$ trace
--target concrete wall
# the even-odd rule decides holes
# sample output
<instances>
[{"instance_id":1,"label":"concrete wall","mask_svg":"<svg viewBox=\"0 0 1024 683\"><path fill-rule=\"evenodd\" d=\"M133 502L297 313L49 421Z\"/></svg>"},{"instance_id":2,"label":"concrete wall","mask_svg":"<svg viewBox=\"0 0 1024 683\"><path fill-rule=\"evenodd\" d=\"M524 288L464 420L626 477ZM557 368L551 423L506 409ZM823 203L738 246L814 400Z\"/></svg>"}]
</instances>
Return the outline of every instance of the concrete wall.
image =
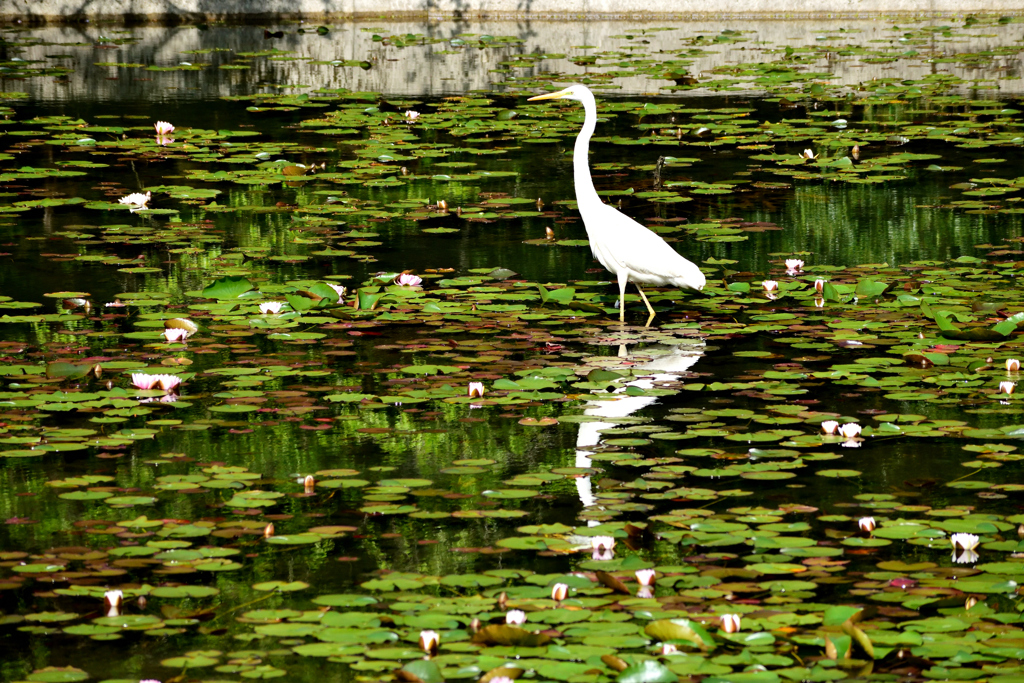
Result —
<instances>
[{"instance_id":1,"label":"concrete wall","mask_svg":"<svg viewBox=\"0 0 1024 683\"><path fill-rule=\"evenodd\" d=\"M598 16L636 19L644 17L701 18L721 15L785 18L807 18L915 15L921 16L960 15L967 13L1024 14L1024 0L786 0L772 4L761 0L270 0L0 0L0 20L13 21L123 20L178 21L304 17L309 19L391 17L418 18L554 18L560 16Z\"/></svg>"}]
</instances>

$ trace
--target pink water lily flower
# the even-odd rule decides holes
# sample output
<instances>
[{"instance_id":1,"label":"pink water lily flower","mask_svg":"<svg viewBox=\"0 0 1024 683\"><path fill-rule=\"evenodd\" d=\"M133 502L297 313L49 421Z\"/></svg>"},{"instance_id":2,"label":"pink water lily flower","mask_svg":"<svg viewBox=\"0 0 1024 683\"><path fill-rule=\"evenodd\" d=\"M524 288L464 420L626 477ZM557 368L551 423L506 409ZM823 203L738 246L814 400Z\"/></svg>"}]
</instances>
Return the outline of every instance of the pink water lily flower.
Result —
<instances>
[{"instance_id":1,"label":"pink water lily flower","mask_svg":"<svg viewBox=\"0 0 1024 683\"><path fill-rule=\"evenodd\" d=\"M171 123L164 121L157 121L154 125L155 132L159 136L165 136L169 135L174 132L175 128Z\"/></svg>"},{"instance_id":2,"label":"pink water lily flower","mask_svg":"<svg viewBox=\"0 0 1024 683\"><path fill-rule=\"evenodd\" d=\"M131 376L133 386L139 389L146 390L151 389L158 384L161 375L142 373L132 373Z\"/></svg>"},{"instance_id":3,"label":"pink water lily flower","mask_svg":"<svg viewBox=\"0 0 1024 683\"><path fill-rule=\"evenodd\" d=\"M404 114L407 122L413 122L420 117L420 113L413 110L408 110Z\"/></svg>"},{"instance_id":4,"label":"pink water lily flower","mask_svg":"<svg viewBox=\"0 0 1024 683\"><path fill-rule=\"evenodd\" d=\"M395 280L395 284L402 286L420 286L423 279L418 276L408 273L401 273Z\"/></svg>"},{"instance_id":5,"label":"pink water lily flower","mask_svg":"<svg viewBox=\"0 0 1024 683\"><path fill-rule=\"evenodd\" d=\"M330 287L338 294L339 301L343 300L347 290L344 286L338 285L331 283L325 283Z\"/></svg>"},{"instance_id":6,"label":"pink water lily flower","mask_svg":"<svg viewBox=\"0 0 1024 683\"><path fill-rule=\"evenodd\" d=\"M792 274L801 271L804 265L804 261L797 259L785 259L785 265L788 273Z\"/></svg>"},{"instance_id":7,"label":"pink water lily flower","mask_svg":"<svg viewBox=\"0 0 1024 683\"><path fill-rule=\"evenodd\" d=\"M166 391L171 391L176 389L181 383L181 379L179 376L170 374L157 375L159 387Z\"/></svg>"},{"instance_id":8,"label":"pink water lily flower","mask_svg":"<svg viewBox=\"0 0 1024 683\"><path fill-rule=\"evenodd\" d=\"M722 631L730 634L738 632L741 627L741 617L737 614L722 614L719 620L719 624Z\"/></svg>"}]
</instances>

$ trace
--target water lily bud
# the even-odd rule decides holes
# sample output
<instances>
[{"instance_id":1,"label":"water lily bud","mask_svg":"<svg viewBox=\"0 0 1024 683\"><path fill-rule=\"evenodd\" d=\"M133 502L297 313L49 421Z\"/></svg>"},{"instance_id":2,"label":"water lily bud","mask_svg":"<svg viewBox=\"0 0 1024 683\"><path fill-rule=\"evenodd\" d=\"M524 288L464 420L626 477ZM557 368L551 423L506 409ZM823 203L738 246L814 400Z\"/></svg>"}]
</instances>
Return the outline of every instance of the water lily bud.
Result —
<instances>
[{"instance_id":1,"label":"water lily bud","mask_svg":"<svg viewBox=\"0 0 1024 683\"><path fill-rule=\"evenodd\" d=\"M315 478L311 475L307 475L304 479L303 483L306 494L310 494L314 493L315 487Z\"/></svg>"},{"instance_id":2,"label":"water lily bud","mask_svg":"<svg viewBox=\"0 0 1024 683\"><path fill-rule=\"evenodd\" d=\"M861 426L856 423L846 423L839 428L839 432L844 438L851 439L857 436L861 433Z\"/></svg>"},{"instance_id":3,"label":"water lily bud","mask_svg":"<svg viewBox=\"0 0 1024 683\"><path fill-rule=\"evenodd\" d=\"M1005 364L1007 372L1018 372L1020 369L1020 360L1011 358L1005 361Z\"/></svg>"},{"instance_id":4,"label":"water lily bud","mask_svg":"<svg viewBox=\"0 0 1024 683\"><path fill-rule=\"evenodd\" d=\"M462 214L462 208L457 206L456 211L457 216L461 216Z\"/></svg>"},{"instance_id":5,"label":"water lily bud","mask_svg":"<svg viewBox=\"0 0 1024 683\"><path fill-rule=\"evenodd\" d=\"M441 211L447 211L447 205L446 200L439 200L437 206L438 210Z\"/></svg>"},{"instance_id":6,"label":"water lily bud","mask_svg":"<svg viewBox=\"0 0 1024 683\"><path fill-rule=\"evenodd\" d=\"M93 374L98 380L102 374L102 369L101 365L97 363L92 369Z\"/></svg>"},{"instance_id":7,"label":"water lily bud","mask_svg":"<svg viewBox=\"0 0 1024 683\"><path fill-rule=\"evenodd\" d=\"M719 622L721 630L729 634L738 632L740 630L741 622L740 616L736 614L725 614L720 617Z\"/></svg>"},{"instance_id":8,"label":"water lily bud","mask_svg":"<svg viewBox=\"0 0 1024 683\"><path fill-rule=\"evenodd\" d=\"M470 634L474 634L479 631L482 627L482 621L478 618L474 618L470 623L468 628Z\"/></svg>"},{"instance_id":9,"label":"water lily bud","mask_svg":"<svg viewBox=\"0 0 1024 683\"><path fill-rule=\"evenodd\" d=\"M1010 395L1014 393L1015 387L1015 383L1010 381L1001 381L997 393Z\"/></svg>"},{"instance_id":10,"label":"water lily bud","mask_svg":"<svg viewBox=\"0 0 1024 683\"><path fill-rule=\"evenodd\" d=\"M468 386L468 394L469 398L481 398L484 394L485 389L482 382L470 382Z\"/></svg>"},{"instance_id":11,"label":"water lily bud","mask_svg":"<svg viewBox=\"0 0 1024 683\"><path fill-rule=\"evenodd\" d=\"M858 520L858 525L861 531L868 533L871 533L876 527L876 523L874 517L864 517Z\"/></svg>"},{"instance_id":12,"label":"water lily bud","mask_svg":"<svg viewBox=\"0 0 1024 683\"><path fill-rule=\"evenodd\" d=\"M408 168L404 166L402 166L401 169L401 173L403 176L407 176L408 174Z\"/></svg>"},{"instance_id":13,"label":"water lily bud","mask_svg":"<svg viewBox=\"0 0 1024 683\"><path fill-rule=\"evenodd\" d=\"M826 420L821 423L821 429L824 434L829 435L835 435L839 427L839 422L832 420Z\"/></svg>"},{"instance_id":14,"label":"water lily bud","mask_svg":"<svg viewBox=\"0 0 1024 683\"><path fill-rule=\"evenodd\" d=\"M552 586L551 595L553 601L560 602L566 599L569 588L567 584L561 583L557 583Z\"/></svg>"},{"instance_id":15,"label":"water lily bud","mask_svg":"<svg viewBox=\"0 0 1024 683\"><path fill-rule=\"evenodd\" d=\"M147 602L145 595L140 595L137 599L137 604L139 608L143 610L146 608Z\"/></svg>"},{"instance_id":16,"label":"water lily bud","mask_svg":"<svg viewBox=\"0 0 1024 683\"><path fill-rule=\"evenodd\" d=\"M763 280L762 285L764 290L770 292L778 290L778 285L777 281L771 280Z\"/></svg>"},{"instance_id":17,"label":"water lily bud","mask_svg":"<svg viewBox=\"0 0 1024 683\"><path fill-rule=\"evenodd\" d=\"M506 592L502 592L498 597L497 601L498 609L505 610L507 605L508 597Z\"/></svg>"},{"instance_id":18,"label":"water lily bud","mask_svg":"<svg viewBox=\"0 0 1024 683\"><path fill-rule=\"evenodd\" d=\"M802 158L810 160L816 158L816 156L811 149L805 149L800 155Z\"/></svg>"},{"instance_id":19,"label":"water lily bud","mask_svg":"<svg viewBox=\"0 0 1024 683\"><path fill-rule=\"evenodd\" d=\"M121 590L112 590L104 593L104 603L107 608L106 616L111 617L115 617L120 616L123 594Z\"/></svg>"},{"instance_id":20,"label":"water lily bud","mask_svg":"<svg viewBox=\"0 0 1024 683\"><path fill-rule=\"evenodd\" d=\"M676 645L669 643L662 644L661 653L664 656L670 655L678 653L678 649Z\"/></svg>"},{"instance_id":21,"label":"water lily bud","mask_svg":"<svg viewBox=\"0 0 1024 683\"><path fill-rule=\"evenodd\" d=\"M119 608L121 606L123 599L123 592L120 590L112 590L104 592L104 602L109 607L115 607Z\"/></svg>"},{"instance_id":22,"label":"water lily bud","mask_svg":"<svg viewBox=\"0 0 1024 683\"><path fill-rule=\"evenodd\" d=\"M859 145L854 145L854 146L851 150L851 155L855 160L859 160L860 152L860 150Z\"/></svg>"},{"instance_id":23,"label":"water lily bud","mask_svg":"<svg viewBox=\"0 0 1024 683\"><path fill-rule=\"evenodd\" d=\"M975 597L971 596L966 599L965 604L965 611L968 611L976 605L978 601Z\"/></svg>"},{"instance_id":24,"label":"water lily bud","mask_svg":"<svg viewBox=\"0 0 1024 683\"><path fill-rule=\"evenodd\" d=\"M439 634L432 630L422 630L419 635L419 644L421 649L428 657L437 655L439 646Z\"/></svg>"},{"instance_id":25,"label":"water lily bud","mask_svg":"<svg viewBox=\"0 0 1024 683\"><path fill-rule=\"evenodd\" d=\"M823 289L825 284L825 280L820 278L815 280L814 285L816 292L823 293Z\"/></svg>"},{"instance_id":26,"label":"water lily bud","mask_svg":"<svg viewBox=\"0 0 1024 683\"><path fill-rule=\"evenodd\" d=\"M1019 537L1024 537L1024 524L1022 524L1018 526L1017 532Z\"/></svg>"},{"instance_id":27,"label":"water lily bud","mask_svg":"<svg viewBox=\"0 0 1024 683\"><path fill-rule=\"evenodd\" d=\"M655 578L656 573L654 569L641 569L635 571L635 575L639 584L642 586L652 586Z\"/></svg>"},{"instance_id":28,"label":"water lily bud","mask_svg":"<svg viewBox=\"0 0 1024 683\"><path fill-rule=\"evenodd\" d=\"M541 211L544 205L544 203L541 198L538 197L538 198L536 202L536 206L538 211Z\"/></svg>"},{"instance_id":29,"label":"water lily bud","mask_svg":"<svg viewBox=\"0 0 1024 683\"><path fill-rule=\"evenodd\" d=\"M545 228L545 235L546 239L551 240L555 239L555 234L552 228L550 226Z\"/></svg>"},{"instance_id":30,"label":"water lily bud","mask_svg":"<svg viewBox=\"0 0 1024 683\"><path fill-rule=\"evenodd\" d=\"M516 610L511 610L506 613L506 624L517 626L524 624L527 620L526 613L522 610L514 609Z\"/></svg>"},{"instance_id":31,"label":"water lily bud","mask_svg":"<svg viewBox=\"0 0 1024 683\"><path fill-rule=\"evenodd\" d=\"M268 523L264 529L264 538L268 538L272 537L275 533L275 528L273 523Z\"/></svg>"}]
</instances>

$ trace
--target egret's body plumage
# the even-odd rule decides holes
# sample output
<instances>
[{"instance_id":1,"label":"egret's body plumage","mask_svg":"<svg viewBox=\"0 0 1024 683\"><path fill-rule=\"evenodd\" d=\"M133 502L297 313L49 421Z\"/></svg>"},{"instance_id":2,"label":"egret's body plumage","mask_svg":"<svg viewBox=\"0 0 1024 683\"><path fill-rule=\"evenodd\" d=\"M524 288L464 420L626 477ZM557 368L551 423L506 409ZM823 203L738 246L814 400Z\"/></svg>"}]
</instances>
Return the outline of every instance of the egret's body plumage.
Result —
<instances>
[{"instance_id":1,"label":"egret's body plumage","mask_svg":"<svg viewBox=\"0 0 1024 683\"><path fill-rule=\"evenodd\" d=\"M597 123L596 102L590 90L582 85L574 85L561 91L535 97L530 100L551 99L572 99L582 102L585 112L585 121L576 141L573 154L574 180L578 207L585 226L593 255L604 267L617 276L620 292L620 321L624 321L624 297L627 282L634 282L649 311L648 325L655 314L639 285L672 286L694 290L702 290L707 280L696 265L683 257L655 233L601 200L594 187L589 168L589 144Z\"/></svg>"}]
</instances>

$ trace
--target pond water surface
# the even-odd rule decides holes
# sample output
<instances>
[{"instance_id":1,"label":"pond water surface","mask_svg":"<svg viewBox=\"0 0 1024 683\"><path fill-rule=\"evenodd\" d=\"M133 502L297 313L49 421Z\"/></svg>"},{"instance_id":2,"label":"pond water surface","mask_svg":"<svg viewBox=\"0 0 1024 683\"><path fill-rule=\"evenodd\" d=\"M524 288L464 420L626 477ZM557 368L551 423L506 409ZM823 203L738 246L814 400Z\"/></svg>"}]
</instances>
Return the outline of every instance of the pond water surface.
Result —
<instances>
[{"instance_id":1,"label":"pond water surface","mask_svg":"<svg viewBox=\"0 0 1024 683\"><path fill-rule=\"evenodd\" d=\"M591 683L747 682L926 679L1021 681L1023 581L1019 379L1022 253L1021 23L1011 17L961 21L666 25L537 23L11 28L0 34L0 665L2 681L314 679L495 682L500 677ZM709 280L703 294L651 291L658 314L651 327L635 290L627 298L627 325L618 325L617 286L590 254L574 201L570 155L583 111L527 98L575 82L588 83L600 100L591 164L597 191L701 266ZM438 632L441 646L424 659L423 631ZM118 200L149 192L145 210ZM525 611L525 624L505 626L510 609Z\"/></svg>"}]
</instances>

